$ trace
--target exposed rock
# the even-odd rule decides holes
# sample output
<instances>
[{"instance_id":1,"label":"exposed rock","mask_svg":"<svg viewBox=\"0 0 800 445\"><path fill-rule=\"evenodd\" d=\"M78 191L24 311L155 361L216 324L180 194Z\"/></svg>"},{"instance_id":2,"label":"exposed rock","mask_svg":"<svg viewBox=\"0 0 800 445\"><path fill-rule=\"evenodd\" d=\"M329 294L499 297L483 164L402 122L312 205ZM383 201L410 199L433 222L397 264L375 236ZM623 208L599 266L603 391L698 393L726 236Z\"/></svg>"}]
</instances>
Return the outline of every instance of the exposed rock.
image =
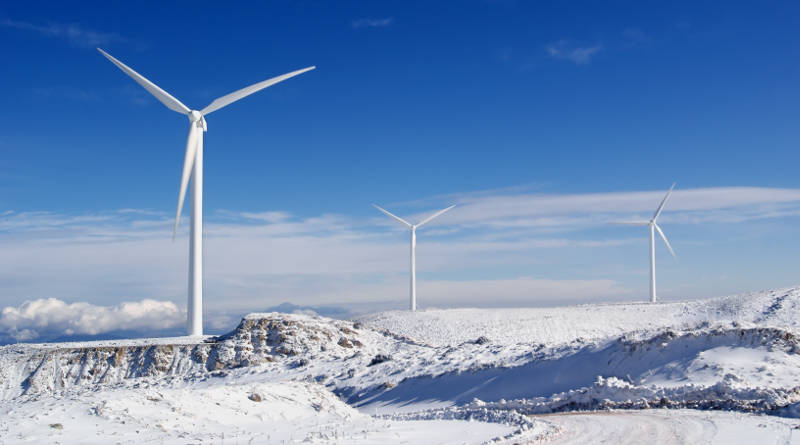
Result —
<instances>
[{"instance_id":1,"label":"exposed rock","mask_svg":"<svg viewBox=\"0 0 800 445\"><path fill-rule=\"evenodd\" d=\"M92 346L73 348L52 348L30 349L15 358L14 372L0 369L0 392L6 397L56 392L76 386L120 383L127 379L158 376L187 377L197 375L219 376L225 370L266 364L295 357L287 366L298 367L309 365L309 359L321 354L334 358L352 357L352 348L364 348L363 336L352 329L352 323L338 320L327 320L296 314L269 313L248 316L230 333L207 341L198 339L196 344L135 345L129 346Z\"/></svg>"},{"instance_id":2,"label":"exposed rock","mask_svg":"<svg viewBox=\"0 0 800 445\"><path fill-rule=\"evenodd\" d=\"M473 344L482 345L489 343L491 341L485 336L481 336L472 342Z\"/></svg>"},{"instance_id":3,"label":"exposed rock","mask_svg":"<svg viewBox=\"0 0 800 445\"><path fill-rule=\"evenodd\" d=\"M373 366L393 359L391 356L387 354L377 354L370 362L368 366Z\"/></svg>"}]
</instances>

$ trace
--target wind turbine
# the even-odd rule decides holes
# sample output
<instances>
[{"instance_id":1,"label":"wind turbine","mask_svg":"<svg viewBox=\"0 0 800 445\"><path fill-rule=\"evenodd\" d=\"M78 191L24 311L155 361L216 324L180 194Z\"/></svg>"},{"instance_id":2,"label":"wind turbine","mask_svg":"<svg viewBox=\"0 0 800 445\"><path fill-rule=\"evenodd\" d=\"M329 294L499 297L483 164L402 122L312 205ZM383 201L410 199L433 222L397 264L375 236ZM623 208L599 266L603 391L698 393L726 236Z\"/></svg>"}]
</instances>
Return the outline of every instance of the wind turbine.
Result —
<instances>
[{"instance_id":1,"label":"wind turbine","mask_svg":"<svg viewBox=\"0 0 800 445\"><path fill-rule=\"evenodd\" d=\"M175 238L190 176L192 181L189 270L187 325L188 336L198 336L203 334L202 325L202 223L203 169L203 133L207 131L205 116L245 97L270 86L315 68L311 66L260 82L216 99L201 110L192 110L153 83L98 47L99 52L171 110L188 116L190 124L178 198L178 203L173 232L173 242Z\"/></svg>"},{"instance_id":2,"label":"wind turbine","mask_svg":"<svg viewBox=\"0 0 800 445\"><path fill-rule=\"evenodd\" d=\"M675 186L674 182L661 202L653 216L649 221L640 221L622 222L616 224L643 226L649 226L650 238L650 299L651 303L656 303L655 265L655 230L659 233L673 257L677 258L663 231L657 224L657 219L662 211Z\"/></svg>"},{"instance_id":3,"label":"wind turbine","mask_svg":"<svg viewBox=\"0 0 800 445\"><path fill-rule=\"evenodd\" d=\"M433 214L416 224L412 224L393 214L375 204L371 204L377 209L383 213L410 228L410 311L416 311L416 286L415 263L416 229L453 208L455 205L450 206Z\"/></svg>"}]
</instances>

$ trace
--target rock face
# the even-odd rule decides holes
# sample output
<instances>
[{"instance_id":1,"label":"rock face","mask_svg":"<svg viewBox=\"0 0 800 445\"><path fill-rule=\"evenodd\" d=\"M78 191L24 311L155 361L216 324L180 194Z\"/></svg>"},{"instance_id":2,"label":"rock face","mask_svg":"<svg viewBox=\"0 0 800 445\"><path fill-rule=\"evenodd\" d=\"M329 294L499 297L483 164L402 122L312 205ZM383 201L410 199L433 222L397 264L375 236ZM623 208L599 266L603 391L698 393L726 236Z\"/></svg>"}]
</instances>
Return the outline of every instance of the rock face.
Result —
<instances>
[{"instance_id":1,"label":"rock face","mask_svg":"<svg viewBox=\"0 0 800 445\"><path fill-rule=\"evenodd\" d=\"M0 348L0 394L4 400L22 395L56 392L78 386L115 384L127 379L146 377L170 377L183 378L211 373L219 370L245 367L284 360L296 356L312 357L322 355L338 358L351 355L364 344L350 322L321 319L309 316L270 313L266 314L252 314L244 318L236 329L225 335L192 344L168 344L146 345L147 341L139 341L140 345L118 346L105 346L100 342L88 343L84 346L71 348L60 347L13 345Z\"/></svg>"},{"instance_id":2,"label":"rock face","mask_svg":"<svg viewBox=\"0 0 800 445\"><path fill-rule=\"evenodd\" d=\"M126 346L112 347L89 347L85 348L44 350L29 357L28 362L24 368L32 369L19 384L20 394L32 394L62 390L75 385L107 384L116 383L124 379L164 375L181 375L199 371L213 348L213 344L191 345ZM3 379L1 383L5 389L13 391L14 382ZM37 363L35 367L29 366L33 363Z\"/></svg>"}]
</instances>

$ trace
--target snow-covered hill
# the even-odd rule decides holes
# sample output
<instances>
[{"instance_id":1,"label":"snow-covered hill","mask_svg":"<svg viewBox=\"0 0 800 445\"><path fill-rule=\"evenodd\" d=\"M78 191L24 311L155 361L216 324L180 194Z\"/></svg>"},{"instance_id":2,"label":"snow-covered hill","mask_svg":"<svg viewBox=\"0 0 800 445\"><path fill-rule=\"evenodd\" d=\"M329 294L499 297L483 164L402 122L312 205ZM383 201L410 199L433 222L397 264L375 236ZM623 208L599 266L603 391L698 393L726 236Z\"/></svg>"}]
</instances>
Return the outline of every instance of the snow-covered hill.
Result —
<instances>
[{"instance_id":1,"label":"snow-covered hill","mask_svg":"<svg viewBox=\"0 0 800 445\"><path fill-rule=\"evenodd\" d=\"M228 335L198 339L187 338L6 346L0 348L0 442L24 441L32 437L50 441L96 425L99 441L107 434L118 434L118 441L136 442L136 438L170 442L193 438L204 440L235 436L243 440L273 438L349 443L360 440L368 444L392 437L411 441L423 425L447 434L418 436L426 439L441 438L441 443L480 443L493 438L513 442L556 437L565 429L559 422L530 415L578 410L668 408L718 409L784 416L787 420L770 420L779 430L800 416L800 290L795 288L698 301L658 304L601 304L556 308L516 309L465 309L378 313L344 321L299 314L250 314ZM290 421L301 429L279 426Z\"/></svg>"},{"instance_id":2,"label":"snow-covered hill","mask_svg":"<svg viewBox=\"0 0 800 445\"><path fill-rule=\"evenodd\" d=\"M387 329L396 334L406 336L427 344L438 346L456 345L486 336L492 343L502 345L536 342L552 346L577 340L598 341L633 333L653 333L667 328L685 330L707 325L730 325L735 322L743 325L792 329L800 328L800 287L700 300L652 304L642 303L591 304L553 308L464 309L426 310L413 313L406 311L393 311L361 316L356 320L380 330Z\"/></svg>"}]
</instances>

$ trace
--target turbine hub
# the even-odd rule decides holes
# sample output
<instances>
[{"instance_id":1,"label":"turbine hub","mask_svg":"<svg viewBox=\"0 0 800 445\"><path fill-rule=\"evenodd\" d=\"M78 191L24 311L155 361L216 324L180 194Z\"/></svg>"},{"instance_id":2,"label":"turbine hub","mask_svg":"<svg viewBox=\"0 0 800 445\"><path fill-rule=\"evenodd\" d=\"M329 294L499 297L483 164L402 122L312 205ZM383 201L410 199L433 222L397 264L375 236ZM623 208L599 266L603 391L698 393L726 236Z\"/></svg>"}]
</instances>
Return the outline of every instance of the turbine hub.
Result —
<instances>
[{"instance_id":1,"label":"turbine hub","mask_svg":"<svg viewBox=\"0 0 800 445\"><path fill-rule=\"evenodd\" d=\"M202 114L199 111L195 110L191 110L188 116L191 122L196 122L203 118Z\"/></svg>"},{"instance_id":2,"label":"turbine hub","mask_svg":"<svg viewBox=\"0 0 800 445\"><path fill-rule=\"evenodd\" d=\"M203 131L207 131L207 127L206 122L203 115L199 111L195 110L191 110L188 116L190 122L194 124L198 127L203 129Z\"/></svg>"}]
</instances>

